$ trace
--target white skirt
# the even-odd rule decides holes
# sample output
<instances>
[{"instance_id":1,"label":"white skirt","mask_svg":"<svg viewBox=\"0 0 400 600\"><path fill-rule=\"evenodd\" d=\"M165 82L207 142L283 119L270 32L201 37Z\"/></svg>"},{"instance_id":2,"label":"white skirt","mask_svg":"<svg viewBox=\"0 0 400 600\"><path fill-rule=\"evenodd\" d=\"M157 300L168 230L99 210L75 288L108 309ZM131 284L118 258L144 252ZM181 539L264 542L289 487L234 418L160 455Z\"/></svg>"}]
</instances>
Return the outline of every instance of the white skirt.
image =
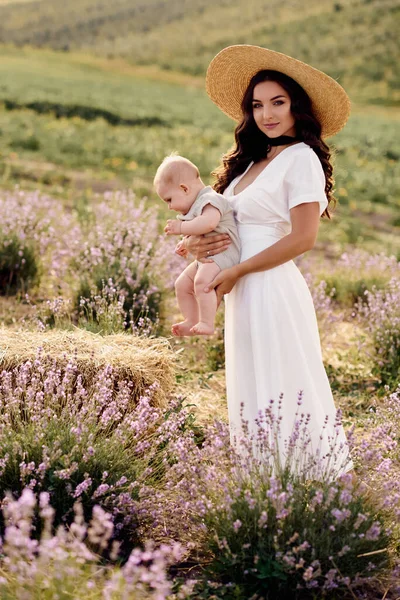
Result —
<instances>
[{"instance_id":1,"label":"white skirt","mask_svg":"<svg viewBox=\"0 0 400 600\"><path fill-rule=\"evenodd\" d=\"M303 413L303 420L308 419L309 442L307 452L334 468L339 474L352 468L344 430L337 422L334 401L323 363L317 321L311 293L303 276L292 260L267 271L249 274L240 279L225 300L226 309L225 328L226 376L229 420L232 442L242 435L242 421L247 421L251 434L257 431L255 420L261 411L272 410L276 419L280 416L278 445L281 463L284 463L289 451L287 443ZM241 262L260 252L280 239L283 235L275 225L241 225L239 231L242 245ZM301 394L301 405L297 403Z\"/></svg>"}]
</instances>

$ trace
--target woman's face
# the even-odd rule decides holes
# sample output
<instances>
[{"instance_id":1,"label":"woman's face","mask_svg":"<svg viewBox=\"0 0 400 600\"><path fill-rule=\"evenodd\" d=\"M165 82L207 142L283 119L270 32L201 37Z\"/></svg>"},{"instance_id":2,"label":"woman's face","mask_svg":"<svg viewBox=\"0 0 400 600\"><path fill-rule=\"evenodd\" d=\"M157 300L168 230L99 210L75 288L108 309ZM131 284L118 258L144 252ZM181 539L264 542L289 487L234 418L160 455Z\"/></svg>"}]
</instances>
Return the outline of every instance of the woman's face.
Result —
<instances>
[{"instance_id":1,"label":"woman's face","mask_svg":"<svg viewBox=\"0 0 400 600\"><path fill-rule=\"evenodd\" d=\"M296 132L295 127L295 120L291 112L291 100L288 94L281 85L273 81L265 81L257 84L254 88L252 104L253 110L253 116L256 124L261 131L271 138L275 138L282 135L295 136Z\"/></svg>"}]
</instances>

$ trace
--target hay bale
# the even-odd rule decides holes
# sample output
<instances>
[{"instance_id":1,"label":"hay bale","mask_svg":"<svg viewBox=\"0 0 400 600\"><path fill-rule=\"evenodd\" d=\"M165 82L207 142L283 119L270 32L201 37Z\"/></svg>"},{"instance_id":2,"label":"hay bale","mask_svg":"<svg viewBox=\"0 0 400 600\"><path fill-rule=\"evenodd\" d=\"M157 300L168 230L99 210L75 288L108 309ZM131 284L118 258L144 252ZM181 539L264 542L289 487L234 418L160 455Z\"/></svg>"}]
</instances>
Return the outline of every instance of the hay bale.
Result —
<instances>
[{"instance_id":1,"label":"hay bale","mask_svg":"<svg viewBox=\"0 0 400 600\"><path fill-rule=\"evenodd\" d=\"M28 361L34 361L40 349L42 361L50 366L55 364L63 371L68 362L72 359L82 377L84 386L89 391L99 370L108 365L112 366L116 381L129 380L133 382L133 398L136 402L146 389L156 381L160 384L153 397L153 404L157 406L165 406L174 382L174 355L166 339L150 339L137 337L127 334L119 334L103 336L76 328L72 330L51 330L43 332L19 331L4 328L0 328L0 369L10 371Z\"/></svg>"}]
</instances>

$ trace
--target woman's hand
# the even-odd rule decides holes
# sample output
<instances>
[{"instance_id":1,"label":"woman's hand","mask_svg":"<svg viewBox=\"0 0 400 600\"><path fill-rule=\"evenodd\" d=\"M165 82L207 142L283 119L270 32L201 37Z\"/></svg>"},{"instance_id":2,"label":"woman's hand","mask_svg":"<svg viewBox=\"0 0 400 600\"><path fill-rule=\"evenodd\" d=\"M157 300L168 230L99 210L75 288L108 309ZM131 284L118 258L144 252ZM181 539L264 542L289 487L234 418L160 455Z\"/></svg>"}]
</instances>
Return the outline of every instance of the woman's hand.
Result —
<instances>
[{"instance_id":1,"label":"woman's hand","mask_svg":"<svg viewBox=\"0 0 400 600\"><path fill-rule=\"evenodd\" d=\"M217 305L219 306L223 296L231 291L236 283L240 277L238 269L239 267L235 266L230 268L222 270L214 279L204 290L205 292L209 292L214 289L215 289L217 296Z\"/></svg>"},{"instance_id":2,"label":"woman's hand","mask_svg":"<svg viewBox=\"0 0 400 600\"><path fill-rule=\"evenodd\" d=\"M202 262L213 262L209 257L222 252L228 248L231 242L229 235L225 234L217 234L210 236L203 236L205 235L197 236L192 235L184 237L184 244L189 253L193 255L194 258Z\"/></svg>"}]
</instances>

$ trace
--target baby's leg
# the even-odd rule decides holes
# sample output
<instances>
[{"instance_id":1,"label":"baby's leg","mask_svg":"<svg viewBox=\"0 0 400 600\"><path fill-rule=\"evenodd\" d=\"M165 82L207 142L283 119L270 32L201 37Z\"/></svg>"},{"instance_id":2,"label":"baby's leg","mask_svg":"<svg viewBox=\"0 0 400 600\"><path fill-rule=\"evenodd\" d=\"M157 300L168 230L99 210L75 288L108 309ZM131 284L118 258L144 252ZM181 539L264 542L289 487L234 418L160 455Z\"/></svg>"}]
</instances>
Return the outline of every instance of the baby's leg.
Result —
<instances>
[{"instance_id":1,"label":"baby's leg","mask_svg":"<svg viewBox=\"0 0 400 600\"><path fill-rule=\"evenodd\" d=\"M195 276L194 284L194 288L198 304L199 312L199 322L194 325L191 329L191 333L198 335L212 335L214 332L214 323L217 306L217 298L215 290L205 293L204 288L213 280L220 271L220 267L214 262L211 263L204 263L200 265Z\"/></svg>"},{"instance_id":2,"label":"baby's leg","mask_svg":"<svg viewBox=\"0 0 400 600\"><path fill-rule=\"evenodd\" d=\"M174 324L171 329L173 335L177 336L194 335L190 330L199 320L197 300L194 294L194 281L197 270L197 262L192 262L181 274L175 282L175 291L179 307L185 319L184 321Z\"/></svg>"}]
</instances>

